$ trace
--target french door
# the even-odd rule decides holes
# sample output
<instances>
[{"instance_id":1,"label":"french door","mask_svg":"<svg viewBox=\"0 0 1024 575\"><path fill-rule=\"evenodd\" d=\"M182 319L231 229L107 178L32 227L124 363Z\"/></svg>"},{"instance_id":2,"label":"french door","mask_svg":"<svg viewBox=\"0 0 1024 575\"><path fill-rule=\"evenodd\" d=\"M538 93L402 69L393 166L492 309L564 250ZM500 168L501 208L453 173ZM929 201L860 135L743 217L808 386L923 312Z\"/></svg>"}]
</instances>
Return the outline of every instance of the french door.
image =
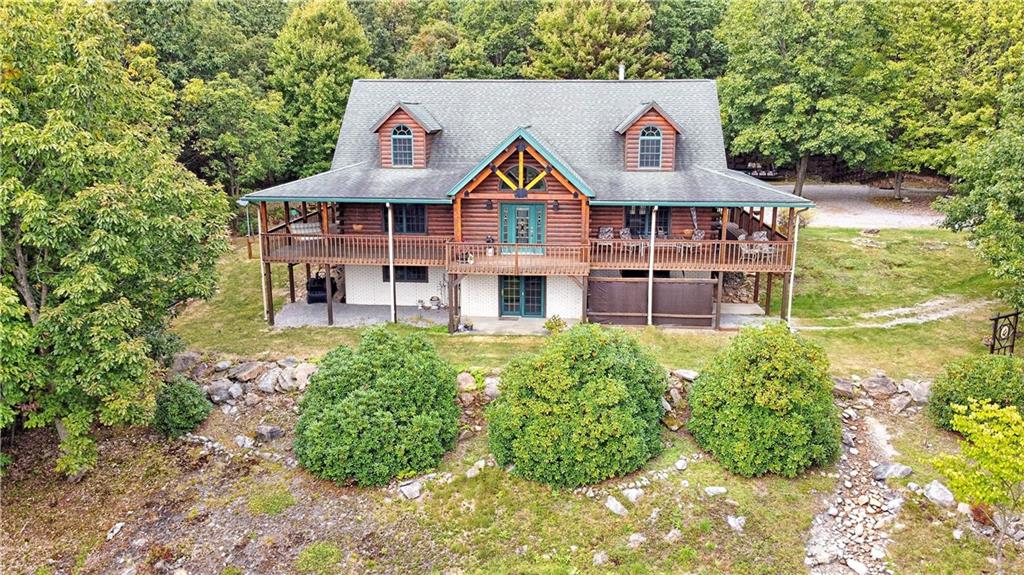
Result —
<instances>
[{"instance_id":1,"label":"french door","mask_svg":"<svg viewBox=\"0 0 1024 575\"><path fill-rule=\"evenodd\" d=\"M544 313L546 278L542 276L499 276L500 316L543 317Z\"/></svg>"},{"instance_id":2,"label":"french door","mask_svg":"<svg viewBox=\"0 0 1024 575\"><path fill-rule=\"evenodd\" d=\"M544 244L545 228L545 205L541 203L520 204L516 203L501 203L500 242L504 244ZM534 245L526 248L512 248L506 245L502 248L504 253L512 253L515 249L521 254L543 254L543 248Z\"/></svg>"}]
</instances>

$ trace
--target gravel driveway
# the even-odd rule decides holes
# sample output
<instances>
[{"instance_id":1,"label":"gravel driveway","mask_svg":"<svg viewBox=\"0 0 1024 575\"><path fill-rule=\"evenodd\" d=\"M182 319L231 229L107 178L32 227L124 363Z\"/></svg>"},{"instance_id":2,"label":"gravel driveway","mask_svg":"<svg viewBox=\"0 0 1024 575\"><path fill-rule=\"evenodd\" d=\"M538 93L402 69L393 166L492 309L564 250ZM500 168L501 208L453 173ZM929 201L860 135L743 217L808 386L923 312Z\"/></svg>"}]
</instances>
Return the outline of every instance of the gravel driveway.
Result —
<instances>
[{"instance_id":1,"label":"gravel driveway","mask_svg":"<svg viewBox=\"0 0 1024 575\"><path fill-rule=\"evenodd\" d=\"M909 203L893 199L892 191L861 185L839 184L804 185L804 195L817 204L809 226L816 227L862 228L936 228L943 215L931 208L931 204L941 192L930 190L905 190ZM777 186L786 191L792 191L792 184Z\"/></svg>"}]
</instances>

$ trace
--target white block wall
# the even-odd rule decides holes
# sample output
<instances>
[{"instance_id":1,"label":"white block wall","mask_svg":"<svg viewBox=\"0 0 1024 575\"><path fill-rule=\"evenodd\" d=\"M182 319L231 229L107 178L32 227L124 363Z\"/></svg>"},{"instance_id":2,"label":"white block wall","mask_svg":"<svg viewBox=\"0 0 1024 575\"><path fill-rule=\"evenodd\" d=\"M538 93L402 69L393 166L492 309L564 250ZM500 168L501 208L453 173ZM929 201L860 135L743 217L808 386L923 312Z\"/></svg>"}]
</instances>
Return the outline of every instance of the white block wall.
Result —
<instances>
[{"instance_id":1,"label":"white block wall","mask_svg":"<svg viewBox=\"0 0 1024 575\"><path fill-rule=\"evenodd\" d=\"M382 266L356 265L345 265L345 282L346 304L390 305L390 284L383 281ZM447 296L440 284L446 276L444 267L428 267L428 283L416 283L396 282L396 299L399 306L416 306L419 299L428 304L431 297L436 295L444 302Z\"/></svg>"},{"instance_id":2,"label":"white block wall","mask_svg":"<svg viewBox=\"0 0 1024 575\"><path fill-rule=\"evenodd\" d=\"M468 317L499 317L499 283L498 276L476 275L466 275L461 282L461 293L462 315ZM570 277L560 276L547 277L546 288L545 313L547 317L558 315L564 319L580 319L582 310L582 290Z\"/></svg>"}]
</instances>

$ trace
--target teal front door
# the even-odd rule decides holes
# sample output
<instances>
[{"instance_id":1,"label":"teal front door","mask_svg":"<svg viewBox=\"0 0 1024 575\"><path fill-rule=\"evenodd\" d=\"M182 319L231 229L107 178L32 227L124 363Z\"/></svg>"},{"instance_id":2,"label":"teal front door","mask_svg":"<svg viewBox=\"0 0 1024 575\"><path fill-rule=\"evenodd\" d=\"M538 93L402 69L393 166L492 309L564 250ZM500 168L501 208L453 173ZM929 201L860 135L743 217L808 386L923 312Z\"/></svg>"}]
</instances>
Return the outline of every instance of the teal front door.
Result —
<instances>
[{"instance_id":1,"label":"teal front door","mask_svg":"<svg viewBox=\"0 0 1024 575\"><path fill-rule=\"evenodd\" d=\"M500 242L504 244L544 244L545 226L545 205L541 203L520 204L504 203L501 206ZM541 254L543 249L535 245L524 248L512 248L508 246L503 246L503 253L512 253L514 249L521 253Z\"/></svg>"},{"instance_id":2,"label":"teal front door","mask_svg":"<svg viewBox=\"0 0 1024 575\"><path fill-rule=\"evenodd\" d=\"M542 276L499 276L500 316L544 317L544 312L546 278Z\"/></svg>"}]
</instances>

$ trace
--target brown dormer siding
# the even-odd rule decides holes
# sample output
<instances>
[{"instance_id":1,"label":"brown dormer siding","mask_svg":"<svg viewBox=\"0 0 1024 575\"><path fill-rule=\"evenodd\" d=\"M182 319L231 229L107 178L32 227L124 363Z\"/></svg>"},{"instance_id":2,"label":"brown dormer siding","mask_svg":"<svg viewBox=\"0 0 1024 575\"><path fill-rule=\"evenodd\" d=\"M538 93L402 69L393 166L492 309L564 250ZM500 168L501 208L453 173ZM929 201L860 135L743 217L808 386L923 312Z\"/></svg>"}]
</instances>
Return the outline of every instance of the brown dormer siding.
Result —
<instances>
[{"instance_id":1,"label":"brown dormer siding","mask_svg":"<svg viewBox=\"0 0 1024 575\"><path fill-rule=\"evenodd\" d=\"M639 137L643 128L650 125L658 127L662 133L662 152L661 171L671 171L675 169L674 163L676 147L677 134L674 127L653 108L635 121L627 130L624 136L625 140L625 170L630 171L641 171L638 163ZM653 168L645 168L642 171L657 171Z\"/></svg>"},{"instance_id":2,"label":"brown dormer siding","mask_svg":"<svg viewBox=\"0 0 1024 575\"><path fill-rule=\"evenodd\" d=\"M404 110L398 109L380 127L378 133L381 167L386 168L394 167L391 162L391 133L396 126L403 124L410 128L413 133L413 163L412 168L424 168L428 165L429 154L428 147L431 139L420 125L408 114ZM408 166L401 166L398 168L405 168Z\"/></svg>"}]
</instances>

